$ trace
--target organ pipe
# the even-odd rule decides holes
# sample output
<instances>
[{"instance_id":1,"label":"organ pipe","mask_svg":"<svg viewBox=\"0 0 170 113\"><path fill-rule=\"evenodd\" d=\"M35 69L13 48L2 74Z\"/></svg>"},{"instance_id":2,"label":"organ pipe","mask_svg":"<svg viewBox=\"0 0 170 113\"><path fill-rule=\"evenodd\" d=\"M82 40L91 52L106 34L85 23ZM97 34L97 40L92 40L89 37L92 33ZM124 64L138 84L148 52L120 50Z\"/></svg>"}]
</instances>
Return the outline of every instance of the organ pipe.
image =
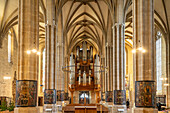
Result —
<instances>
[{"instance_id":1,"label":"organ pipe","mask_svg":"<svg viewBox=\"0 0 170 113\"><path fill-rule=\"evenodd\" d=\"M91 70L89 70L89 85L91 85Z\"/></svg>"},{"instance_id":2,"label":"organ pipe","mask_svg":"<svg viewBox=\"0 0 170 113\"><path fill-rule=\"evenodd\" d=\"M96 54L95 63L95 75L94 73L95 79L95 84L100 84L100 72L99 74L100 68L100 63L98 54Z\"/></svg>"},{"instance_id":3,"label":"organ pipe","mask_svg":"<svg viewBox=\"0 0 170 113\"><path fill-rule=\"evenodd\" d=\"M94 47L90 46L90 60L93 60L93 48Z\"/></svg>"},{"instance_id":4,"label":"organ pipe","mask_svg":"<svg viewBox=\"0 0 170 113\"><path fill-rule=\"evenodd\" d=\"M89 74L89 85L91 85L91 76Z\"/></svg>"},{"instance_id":5,"label":"organ pipe","mask_svg":"<svg viewBox=\"0 0 170 113\"><path fill-rule=\"evenodd\" d=\"M83 61L86 61L87 59L87 46L85 40L83 43Z\"/></svg>"},{"instance_id":6,"label":"organ pipe","mask_svg":"<svg viewBox=\"0 0 170 113\"><path fill-rule=\"evenodd\" d=\"M70 82L71 86L73 84L75 84L75 75L74 70L75 72L75 67L72 65L75 65L73 55L73 53L71 53L70 60L70 67L69 67L71 72L70 75Z\"/></svg>"},{"instance_id":7,"label":"organ pipe","mask_svg":"<svg viewBox=\"0 0 170 113\"><path fill-rule=\"evenodd\" d=\"M80 49L80 48L81 47L77 46L77 60L79 60L80 55L79 57L80 53L79 55L80 51L79 53Z\"/></svg>"},{"instance_id":8,"label":"organ pipe","mask_svg":"<svg viewBox=\"0 0 170 113\"><path fill-rule=\"evenodd\" d=\"M84 70L83 77L83 85L86 85L86 74Z\"/></svg>"},{"instance_id":9,"label":"organ pipe","mask_svg":"<svg viewBox=\"0 0 170 113\"><path fill-rule=\"evenodd\" d=\"M79 81L78 83L80 86L81 82L81 70L79 70Z\"/></svg>"},{"instance_id":10,"label":"organ pipe","mask_svg":"<svg viewBox=\"0 0 170 113\"><path fill-rule=\"evenodd\" d=\"M81 83L81 75L79 75L79 86Z\"/></svg>"}]
</instances>

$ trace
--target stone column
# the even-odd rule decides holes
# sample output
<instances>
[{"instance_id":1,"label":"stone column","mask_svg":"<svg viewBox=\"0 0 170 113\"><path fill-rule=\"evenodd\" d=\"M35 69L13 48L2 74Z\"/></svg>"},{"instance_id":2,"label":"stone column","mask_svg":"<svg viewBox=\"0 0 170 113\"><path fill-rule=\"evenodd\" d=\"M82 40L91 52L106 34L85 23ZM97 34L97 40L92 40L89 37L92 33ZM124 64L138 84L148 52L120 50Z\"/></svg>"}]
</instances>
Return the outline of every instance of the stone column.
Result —
<instances>
[{"instance_id":1,"label":"stone column","mask_svg":"<svg viewBox=\"0 0 170 113\"><path fill-rule=\"evenodd\" d=\"M116 4L115 15L115 22L113 28L113 80L114 86L113 84L114 94L114 101L113 112L117 113L118 111L118 109L123 109L125 113L126 111L126 99L125 82L125 56L124 58L125 50L125 32L124 11L124 0L117 0Z\"/></svg>"},{"instance_id":2,"label":"stone column","mask_svg":"<svg viewBox=\"0 0 170 113\"><path fill-rule=\"evenodd\" d=\"M108 42L106 44L106 61L105 59L106 63L105 63L108 70L107 71L105 74L106 74L105 76L106 80L105 83L106 81L105 85L106 83L106 87L105 91L106 89L105 96L105 100L109 106L109 109L111 105L112 107L113 98L112 94L113 96L113 92L109 89L112 89L110 87L112 86L110 86L112 81L111 78L111 68L110 63L111 65L110 60L111 62L110 50L110 46Z\"/></svg>"},{"instance_id":3,"label":"stone column","mask_svg":"<svg viewBox=\"0 0 170 113\"><path fill-rule=\"evenodd\" d=\"M65 78L64 83L65 81L64 87L64 91L67 92L68 92L68 81L67 83L68 79L68 75L67 77L68 73L69 72L64 72L65 76L66 74ZM65 66L68 66L69 64L68 65L69 61L68 63L68 59L69 58L65 57L65 64L64 62Z\"/></svg>"},{"instance_id":4,"label":"stone column","mask_svg":"<svg viewBox=\"0 0 170 113\"><path fill-rule=\"evenodd\" d=\"M101 75L101 101L105 101L105 78L106 80L105 76L105 72L102 72ZM101 54L101 63L102 71L105 70L106 71L105 67L104 69L105 65L105 59Z\"/></svg>"},{"instance_id":5,"label":"stone column","mask_svg":"<svg viewBox=\"0 0 170 113\"><path fill-rule=\"evenodd\" d=\"M106 81L105 74L107 69L106 68L106 61L105 63L106 55L105 42L105 38L102 39L102 46L103 44L102 48L101 57L101 62L102 70L103 70L105 71L101 73L101 79L102 83L101 81L102 88L101 93L101 103L105 103L105 94L106 88L106 84L104 83L106 83L105 79Z\"/></svg>"},{"instance_id":6,"label":"stone column","mask_svg":"<svg viewBox=\"0 0 170 113\"><path fill-rule=\"evenodd\" d=\"M62 20L62 16L61 13L58 17L58 21L57 25L58 23L57 30L57 37L56 44L57 42L56 49L56 59L57 57L56 62L56 82L55 82L57 94L57 105L60 106L62 105L62 102L64 102L64 92L65 94L64 90L65 83L64 79L65 81L65 75L63 71L62 70L62 66L64 66L64 47L63 32Z\"/></svg>"},{"instance_id":7,"label":"stone column","mask_svg":"<svg viewBox=\"0 0 170 113\"><path fill-rule=\"evenodd\" d=\"M65 87L64 85L65 88L64 89L65 94L64 98L65 96L64 100L66 104L69 104L69 93L68 92L69 88L68 90L69 84L68 83L69 77L69 73L68 72L64 72L65 76L64 81L65 85L64 83ZM69 61L67 56L65 54L65 62L63 66L69 66Z\"/></svg>"},{"instance_id":8,"label":"stone column","mask_svg":"<svg viewBox=\"0 0 170 113\"><path fill-rule=\"evenodd\" d=\"M53 0L46 0L46 14L47 14L45 27L46 31L45 46L46 51L45 52L46 56L45 69L45 83L44 100L44 112L46 112L46 109L52 109L53 112L55 112L56 95L55 84L55 49L56 31L55 13L55 1ZM51 97L54 100L52 101L50 100ZM50 95L50 98L49 97Z\"/></svg>"},{"instance_id":9,"label":"stone column","mask_svg":"<svg viewBox=\"0 0 170 113\"><path fill-rule=\"evenodd\" d=\"M110 45L110 91L114 92L113 91L113 47L114 46Z\"/></svg>"},{"instance_id":10,"label":"stone column","mask_svg":"<svg viewBox=\"0 0 170 113\"><path fill-rule=\"evenodd\" d=\"M55 83L54 85L55 79L55 69L54 71L55 67L55 39L56 34L55 19L55 1L53 0L46 0L47 13L46 26L46 39L45 43L46 53L46 81L45 89L55 89Z\"/></svg>"},{"instance_id":11,"label":"stone column","mask_svg":"<svg viewBox=\"0 0 170 113\"><path fill-rule=\"evenodd\" d=\"M134 35L133 39L135 54L134 52L133 58L134 64L133 64L135 84L135 104L136 108L134 108L134 113L143 113L147 112L152 113L157 113L157 109L154 109L155 105L156 86L155 85L154 58L154 45L155 41L154 32L154 15L153 0L133 0L133 31Z\"/></svg>"},{"instance_id":12,"label":"stone column","mask_svg":"<svg viewBox=\"0 0 170 113\"><path fill-rule=\"evenodd\" d=\"M106 44L106 65L108 69L109 70L105 73L107 74L106 79L106 89L105 96L105 100L109 106L109 108L113 106L113 90L112 86L111 86L113 81L112 74L112 69L113 71L112 66L112 60L113 62L112 57L113 59L112 54L112 50L111 52L112 48L111 43L110 42ZM109 38L108 39L109 41Z\"/></svg>"},{"instance_id":13,"label":"stone column","mask_svg":"<svg viewBox=\"0 0 170 113\"><path fill-rule=\"evenodd\" d=\"M109 77L110 73L109 60L109 46L107 42L107 44L106 47L107 45L106 50L106 65L108 68L108 72L105 74L107 74L106 79L107 80L106 85L107 83L106 87L106 91L110 91L109 90L110 85L109 87L110 83L110 75Z\"/></svg>"},{"instance_id":14,"label":"stone column","mask_svg":"<svg viewBox=\"0 0 170 113\"><path fill-rule=\"evenodd\" d=\"M39 48L39 0L19 0L19 21L18 28L19 26L18 43L18 79L16 82L16 108L14 109L14 113L38 113L40 109L36 108L37 104L37 88L38 68L38 55L31 50L35 49L38 50Z\"/></svg>"},{"instance_id":15,"label":"stone column","mask_svg":"<svg viewBox=\"0 0 170 113\"><path fill-rule=\"evenodd\" d=\"M108 47L107 46L108 44L106 42L105 51L105 66L107 67L107 71L105 73L105 94L107 90L108 92L108 75L107 77L108 69L107 61L108 57L107 52Z\"/></svg>"},{"instance_id":16,"label":"stone column","mask_svg":"<svg viewBox=\"0 0 170 113\"><path fill-rule=\"evenodd\" d=\"M167 101L166 99L167 103L167 107L170 107L170 32L169 34L168 32L169 36L167 36L167 39L169 39L167 42L169 44L165 44L167 45L166 49L167 53L166 57L167 55L166 59L167 61L166 64L167 62L166 67L167 65L166 69L167 73L166 71L167 75L169 87L168 85L167 90Z\"/></svg>"}]
</instances>

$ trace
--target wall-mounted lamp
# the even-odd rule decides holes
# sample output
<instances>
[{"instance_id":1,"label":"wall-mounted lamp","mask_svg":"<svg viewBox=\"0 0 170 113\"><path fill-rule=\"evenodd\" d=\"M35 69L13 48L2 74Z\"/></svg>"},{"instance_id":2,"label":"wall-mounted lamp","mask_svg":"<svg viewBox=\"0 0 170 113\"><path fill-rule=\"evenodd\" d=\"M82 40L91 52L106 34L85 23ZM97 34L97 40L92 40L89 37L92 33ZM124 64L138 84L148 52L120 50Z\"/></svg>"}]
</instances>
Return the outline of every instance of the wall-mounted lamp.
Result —
<instances>
[{"instance_id":1,"label":"wall-mounted lamp","mask_svg":"<svg viewBox=\"0 0 170 113\"><path fill-rule=\"evenodd\" d=\"M5 76L3 78L4 80L8 80L12 78L11 77Z\"/></svg>"},{"instance_id":2,"label":"wall-mounted lamp","mask_svg":"<svg viewBox=\"0 0 170 113\"><path fill-rule=\"evenodd\" d=\"M167 78L160 78L160 80L167 80Z\"/></svg>"},{"instance_id":3,"label":"wall-mounted lamp","mask_svg":"<svg viewBox=\"0 0 170 113\"><path fill-rule=\"evenodd\" d=\"M33 49L31 50L27 50L27 54L36 53L38 55L40 55L42 53L36 50L37 49Z\"/></svg>"},{"instance_id":4,"label":"wall-mounted lamp","mask_svg":"<svg viewBox=\"0 0 170 113\"><path fill-rule=\"evenodd\" d=\"M169 84L164 84L164 86L169 86Z\"/></svg>"},{"instance_id":5,"label":"wall-mounted lamp","mask_svg":"<svg viewBox=\"0 0 170 113\"><path fill-rule=\"evenodd\" d=\"M132 53L135 53L139 51L140 52L145 53L147 51L141 47L140 47L136 49L134 49L133 48Z\"/></svg>"},{"instance_id":6,"label":"wall-mounted lamp","mask_svg":"<svg viewBox=\"0 0 170 113\"><path fill-rule=\"evenodd\" d=\"M33 49L32 52L35 53L38 51L35 49Z\"/></svg>"},{"instance_id":7,"label":"wall-mounted lamp","mask_svg":"<svg viewBox=\"0 0 170 113\"><path fill-rule=\"evenodd\" d=\"M29 50L28 49L27 54L31 54L31 51Z\"/></svg>"}]
</instances>

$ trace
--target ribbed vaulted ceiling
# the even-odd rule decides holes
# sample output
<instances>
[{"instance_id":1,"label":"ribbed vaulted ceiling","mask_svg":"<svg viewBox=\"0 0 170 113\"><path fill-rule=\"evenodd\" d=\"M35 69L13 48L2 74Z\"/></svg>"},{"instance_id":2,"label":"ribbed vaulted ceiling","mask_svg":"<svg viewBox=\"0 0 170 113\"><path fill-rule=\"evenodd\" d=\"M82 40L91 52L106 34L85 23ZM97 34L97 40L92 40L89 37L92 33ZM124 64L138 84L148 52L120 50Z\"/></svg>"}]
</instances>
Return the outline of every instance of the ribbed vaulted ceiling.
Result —
<instances>
[{"instance_id":1,"label":"ribbed vaulted ceiling","mask_svg":"<svg viewBox=\"0 0 170 113\"><path fill-rule=\"evenodd\" d=\"M64 32L63 36L66 41L67 47L70 48L74 49L74 46L79 45L80 45L82 41L86 40L89 44L94 46L97 50L100 50L105 40L106 43L108 38L112 39L111 35L112 29L112 22L114 14L113 12L115 0L55 0L56 10L56 17L59 11L62 15L62 25ZM17 28L18 20L18 0L0 0L0 42L2 43L3 37L4 39L5 34L7 34L10 28L14 29L17 38L18 32L18 26ZM155 21L155 25L159 27L165 34L169 32L169 27L170 27L169 23L170 19L170 7L167 6L170 5L170 0L154 0L154 8L155 10L154 15ZM44 44L45 42L45 32L46 4L46 0L39 0L40 4L40 15L39 13L40 21L40 31L39 35L40 39L40 44ZM125 33L126 39L132 41L133 36L132 21L132 3L131 6L127 9L126 14L126 21L125 25L126 25ZM125 5L129 2L130 4L130 0L125 0Z\"/></svg>"},{"instance_id":2,"label":"ribbed vaulted ceiling","mask_svg":"<svg viewBox=\"0 0 170 113\"><path fill-rule=\"evenodd\" d=\"M63 19L64 33L66 33L68 47L73 47L76 45L82 44L81 43L82 41L86 41L90 44L97 48L97 49L101 49L103 36L104 37L105 37L108 26L108 24L111 24L111 20L110 13L108 7L105 2L101 1L94 1L90 0L92 1L82 2L78 2L80 1L75 2L73 1L69 1L64 5L62 9Z\"/></svg>"}]
</instances>

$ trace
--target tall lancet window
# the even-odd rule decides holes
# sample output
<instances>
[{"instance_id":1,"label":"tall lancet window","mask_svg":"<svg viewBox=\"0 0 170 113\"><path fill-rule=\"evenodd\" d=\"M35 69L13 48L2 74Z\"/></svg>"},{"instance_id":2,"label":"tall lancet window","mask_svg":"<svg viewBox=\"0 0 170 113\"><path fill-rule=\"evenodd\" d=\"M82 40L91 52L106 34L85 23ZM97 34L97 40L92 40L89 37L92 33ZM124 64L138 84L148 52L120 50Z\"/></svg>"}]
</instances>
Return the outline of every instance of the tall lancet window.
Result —
<instances>
[{"instance_id":1,"label":"tall lancet window","mask_svg":"<svg viewBox=\"0 0 170 113\"><path fill-rule=\"evenodd\" d=\"M43 70L42 79L42 83L43 87L42 90L44 93L45 85L45 49L44 47L43 53L42 57L43 55L42 61L43 59L42 64L42 72Z\"/></svg>"},{"instance_id":2,"label":"tall lancet window","mask_svg":"<svg viewBox=\"0 0 170 113\"><path fill-rule=\"evenodd\" d=\"M9 30L8 35L8 62L11 63L12 63L12 48L13 46L12 43L13 45L12 40L12 35L11 30Z\"/></svg>"},{"instance_id":3,"label":"tall lancet window","mask_svg":"<svg viewBox=\"0 0 170 113\"><path fill-rule=\"evenodd\" d=\"M162 79L161 81L162 73L162 45L161 47L162 43L161 33L159 32L157 32L156 41L156 69L157 83L157 95L163 94L162 93Z\"/></svg>"}]
</instances>

